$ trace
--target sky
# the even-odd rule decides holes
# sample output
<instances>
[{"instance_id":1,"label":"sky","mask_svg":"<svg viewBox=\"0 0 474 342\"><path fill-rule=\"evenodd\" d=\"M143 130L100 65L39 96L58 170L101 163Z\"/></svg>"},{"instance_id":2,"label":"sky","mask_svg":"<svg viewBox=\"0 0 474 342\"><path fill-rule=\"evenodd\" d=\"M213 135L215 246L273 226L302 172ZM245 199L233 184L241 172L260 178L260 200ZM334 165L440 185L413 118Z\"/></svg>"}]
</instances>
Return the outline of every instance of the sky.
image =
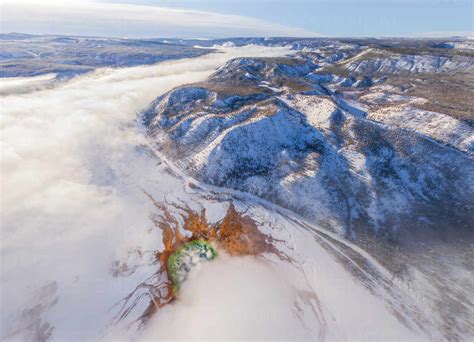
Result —
<instances>
[{"instance_id":1,"label":"sky","mask_svg":"<svg viewBox=\"0 0 474 342\"><path fill-rule=\"evenodd\" d=\"M38 34L53 34L134 37L160 37L213 38L243 36L340 36L346 37L387 36L436 36L473 35L474 28L474 0L210 0L97 0L93 1L69 0L0 0L2 5L1 16L1 32L20 32Z\"/></svg>"}]
</instances>

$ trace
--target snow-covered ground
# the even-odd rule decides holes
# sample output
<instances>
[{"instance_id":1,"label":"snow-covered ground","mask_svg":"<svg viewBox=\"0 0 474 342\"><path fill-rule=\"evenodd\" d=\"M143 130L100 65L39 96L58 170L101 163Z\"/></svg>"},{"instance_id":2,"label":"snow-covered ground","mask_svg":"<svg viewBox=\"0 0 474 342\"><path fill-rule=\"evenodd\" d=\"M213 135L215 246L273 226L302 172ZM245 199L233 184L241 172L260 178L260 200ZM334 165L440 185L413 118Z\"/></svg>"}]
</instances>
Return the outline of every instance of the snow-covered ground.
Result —
<instances>
[{"instance_id":1,"label":"snow-covered ground","mask_svg":"<svg viewBox=\"0 0 474 342\"><path fill-rule=\"evenodd\" d=\"M367 49L354 57L346 60L343 63L351 72L367 74L408 73L447 72L455 70L461 70L464 72L472 71L474 68L473 60L469 57L458 56L454 58L450 58L441 56L423 55L394 55L382 57L381 56L369 57L371 53L375 52L371 49Z\"/></svg>"},{"instance_id":2,"label":"snow-covered ground","mask_svg":"<svg viewBox=\"0 0 474 342\"><path fill-rule=\"evenodd\" d=\"M370 119L382 122L389 125L405 128L424 134L442 143L452 146L469 153L474 153L474 129L466 123L444 114L422 110L405 105L394 105L381 108L370 112L368 116Z\"/></svg>"}]
</instances>

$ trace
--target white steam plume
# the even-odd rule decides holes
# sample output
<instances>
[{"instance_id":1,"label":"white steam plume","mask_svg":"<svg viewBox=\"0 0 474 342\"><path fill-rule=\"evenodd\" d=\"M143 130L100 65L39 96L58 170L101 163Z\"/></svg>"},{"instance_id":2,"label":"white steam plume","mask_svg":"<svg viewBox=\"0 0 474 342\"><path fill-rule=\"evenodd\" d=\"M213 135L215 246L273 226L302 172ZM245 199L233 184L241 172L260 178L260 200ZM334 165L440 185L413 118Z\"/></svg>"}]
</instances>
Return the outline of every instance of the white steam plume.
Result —
<instances>
[{"instance_id":1,"label":"white steam plume","mask_svg":"<svg viewBox=\"0 0 474 342\"><path fill-rule=\"evenodd\" d=\"M284 48L245 47L228 49L198 58L166 62L156 65L114 70L104 69L55 85L51 88L19 95L12 94L0 97L1 205L1 256L2 260L1 289L1 337L22 338L30 339L38 333L48 334L48 324L54 327L53 336L58 339L95 339L109 322L109 309L140 282L154 272L156 266L141 267L130 277L114 278L110 269L113 260L136 257L138 245L142 251L153 251L159 247L160 235L149 232L151 207L141 189L145 189L159 198L168 193L179 195L182 187L171 177L158 171L156 161L136 147L145 143L143 134L137 129L136 118L138 112L157 96L178 85L203 80L217 68L233 57L259 55L284 55L290 51Z\"/></svg>"},{"instance_id":2,"label":"white steam plume","mask_svg":"<svg viewBox=\"0 0 474 342\"><path fill-rule=\"evenodd\" d=\"M287 277L265 263L253 257L231 257L220 254L217 259L209 263L200 264L197 269L193 269L181 289L178 301L172 305L164 308L155 315L142 336L146 340L150 339L165 340L190 340L198 338L208 340L226 340L230 339L245 340L265 339L270 340L296 340L311 339L310 329L307 330L297 316L294 304L296 300L296 291L288 281Z\"/></svg>"}]
</instances>

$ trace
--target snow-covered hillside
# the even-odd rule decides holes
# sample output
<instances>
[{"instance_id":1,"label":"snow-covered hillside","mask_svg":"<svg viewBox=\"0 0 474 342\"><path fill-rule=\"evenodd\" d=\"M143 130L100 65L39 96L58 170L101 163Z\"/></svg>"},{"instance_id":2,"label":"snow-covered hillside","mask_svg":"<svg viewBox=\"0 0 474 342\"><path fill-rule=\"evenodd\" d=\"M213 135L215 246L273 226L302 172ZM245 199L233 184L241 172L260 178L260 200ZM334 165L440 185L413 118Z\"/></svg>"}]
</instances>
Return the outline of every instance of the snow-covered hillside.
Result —
<instances>
[{"instance_id":1,"label":"snow-covered hillside","mask_svg":"<svg viewBox=\"0 0 474 342\"><path fill-rule=\"evenodd\" d=\"M312 78L308 82L305 75L312 71L312 63L302 63L300 59L288 60L237 59L222 67L204 83L181 87L157 99L144 114L149 127L149 134L158 147L174 160L187 173L205 182L254 194L290 209L335 229L351 234L356 230L371 228L389 235L399 229L411 229L419 226L472 227L471 207L474 190L471 180L474 170L471 153L474 129L467 124L446 115L411 108L383 107L365 114L363 110L355 110L345 101L325 90ZM439 213L439 201L442 197L445 210ZM367 105L370 93L364 98ZM466 206L457 206L460 201Z\"/></svg>"},{"instance_id":2,"label":"snow-covered hillside","mask_svg":"<svg viewBox=\"0 0 474 342\"><path fill-rule=\"evenodd\" d=\"M2 47L0 54L0 77L20 77L36 76L51 73L57 74L59 78L68 78L80 74L86 73L102 67L122 67L151 64L172 59L200 56L210 51L186 46L169 43L154 39L131 39L57 36L43 36L20 34L2 34L0 36Z\"/></svg>"},{"instance_id":3,"label":"snow-covered hillside","mask_svg":"<svg viewBox=\"0 0 474 342\"><path fill-rule=\"evenodd\" d=\"M474 61L472 57L464 56L456 56L452 57L431 55L415 55L407 54L403 55L391 54L371 49L367 49L361 53L349 59L342 62L350 72L368 75L376 75L404 73L425 73L430 72L440 73L460 70L467 72L474 70Z\"/></svg>"}]
</instances>

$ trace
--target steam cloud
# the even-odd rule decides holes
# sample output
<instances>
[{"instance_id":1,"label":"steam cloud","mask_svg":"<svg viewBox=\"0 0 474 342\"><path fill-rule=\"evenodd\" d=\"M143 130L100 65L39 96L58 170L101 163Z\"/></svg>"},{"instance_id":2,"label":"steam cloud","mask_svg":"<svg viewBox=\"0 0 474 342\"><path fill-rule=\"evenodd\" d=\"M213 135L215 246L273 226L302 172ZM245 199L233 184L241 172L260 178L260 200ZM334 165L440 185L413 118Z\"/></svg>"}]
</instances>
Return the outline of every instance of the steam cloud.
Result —
<instances>
[{"instance_id":1,"label":"steam cloud","mask_svg":"<svg viewBox=\"0 0 474 342\"><path fill-rule=\"evenodd\" d=\"M177 302L158 312L148 326L143 335L144 339L170 340L211 339L234 339L241 340L264 339L276 340L280 339L295 340L302 340L311 338L295 314L294 302L296 297L296 293L283 274L279 274L276 270L252 257L231 257L220 254L218 258L212 262L199 265L197 269L192 271L180 291L180 296Z\"/></svg>"},{"instance_id":2,"label":"steam cloud","mask_svg":"<svg viewBox=\"0 0 474 342\"><path fill-rule=\"evenodd\" d=\"M58 339L76 339L95 338L110 321L110 308L140 282L154 272L154 265L139 267L131 276L118 279L112 277L110 268L113 260L133 259L138 245L141 251L156 250L160 238L155 231L150 233L150 204L140 189L145 189L157 196L165 194L179 194L181 187L175 179L158 171L155 160L138 148L147 141L136 123L137 113L157 96L178 85L202 80L229 59L237 56L284 55L290 51L284 48L229 48L217 53L196 58L167 62L152 66L145 66L123 69L104 69L61 83L55 83L47 77L36 79L6 80L1 88L4 95L0 98L1 118L1 231L2 237L1 315L2 337L21 338L32 338L54 326L53 336ZM36 91L18 94L32 85Z\"/></svg>"}]
</instances>

